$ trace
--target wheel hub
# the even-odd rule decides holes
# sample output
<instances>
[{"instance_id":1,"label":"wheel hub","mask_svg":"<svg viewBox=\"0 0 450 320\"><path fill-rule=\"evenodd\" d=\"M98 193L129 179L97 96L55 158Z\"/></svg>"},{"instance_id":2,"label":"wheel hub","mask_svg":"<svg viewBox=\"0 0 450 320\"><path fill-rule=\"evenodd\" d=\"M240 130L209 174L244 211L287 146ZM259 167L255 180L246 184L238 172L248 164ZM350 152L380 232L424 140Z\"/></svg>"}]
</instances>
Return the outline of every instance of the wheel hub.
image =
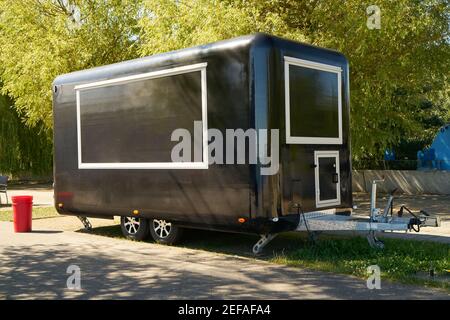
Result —
<instances>
[{"instance_id":1,"label":"wheel hub","mask_svg":"<svg viewBox=\"0 0 450 320\"><path fill-rule=\"evenodd\" d=\"M155 219L154 221L153 219L153 228L156 234L161 238L165 238L169 236L171 229L171 223L166 221L167 220L159 220Z\"/></svg>"},{"instance_id":2,"label":"wheel hub","mask_svg":"<svg viewBox=\"0 0 450 320\"><path fill-rule=\"evenodd\" d=\"M125 217L126 220L125 221L124 225L127 232L131 235L133 235L137 233L139 229L140 225L140 220L139 218L131 217Z\"/></svg>"}]
</instances>

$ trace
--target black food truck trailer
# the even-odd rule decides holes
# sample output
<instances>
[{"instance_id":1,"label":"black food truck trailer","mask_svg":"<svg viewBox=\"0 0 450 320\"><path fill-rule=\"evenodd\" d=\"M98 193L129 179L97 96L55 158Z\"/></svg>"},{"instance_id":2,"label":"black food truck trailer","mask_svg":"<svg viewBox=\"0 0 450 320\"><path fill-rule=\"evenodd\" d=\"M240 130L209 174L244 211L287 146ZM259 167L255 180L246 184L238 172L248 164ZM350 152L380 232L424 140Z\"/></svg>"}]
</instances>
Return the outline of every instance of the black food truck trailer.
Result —
<instances>
[{"instance_id":1,"label":"black food truck trailer","mask_svg":"<svg viewBox=\"0 0 450 320\"><path fill-rule=\"evenodd\" d=\"M60 214L79 216L86 227L91 227L86 217L112 218L120 215L123 234L134 239L143 239L149 234L160 243L175 243L184 227L260 234L261 238L252 249L257 253L278 233L288 231L360 230L368 232L369 243L382 248L382 242L375 237L375 231L392 230L407 230L420 225L434 225L438 222L424 215L408 218L392 216L392 195L384 211L375 208L376 181L374 185L370 216L366 219L351 217L352 206L351 160L349 126L349 68L347 59L342 53L259 33L233 39L57 76L53 85L54 139L54 178L55 206ZM253 129L258 137L266 133L265 147L277 164L271 174L262 174L268 163L249 161L251 151L262 148L246 133ZM180 129L194 137L195 142L184 149L182 161L174 161L171 155L181 141L172 137ZM228 140L214 151L228 160L212 162L210 128ZM244 134L244 144L236 142L238 134L227 135L231 129ZM245 153L244 161L236 161L240 147ZM278 130L278 136L267 133Z\"/></svg>"}]
</instances>

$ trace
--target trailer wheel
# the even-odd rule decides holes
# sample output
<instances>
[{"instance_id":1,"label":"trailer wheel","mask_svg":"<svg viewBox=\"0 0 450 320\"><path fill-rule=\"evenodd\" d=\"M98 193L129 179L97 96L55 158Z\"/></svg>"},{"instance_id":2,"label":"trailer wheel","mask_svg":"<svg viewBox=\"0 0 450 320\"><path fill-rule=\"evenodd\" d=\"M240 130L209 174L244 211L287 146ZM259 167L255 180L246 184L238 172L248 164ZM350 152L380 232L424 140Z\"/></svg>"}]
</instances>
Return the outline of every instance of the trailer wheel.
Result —
<instances>
[{"instance_id":1,"label":"trailer wheel","mask_svg":"<svg viewBox=\"0 0 450 320\"><path fill-rule=\"evenodd\" d=\"M130 239L135 240L143 240L148 237L149 225L149 221L146 219L134 217L121 217L121 229L124 236Z\"/></svg>"},{"instance_id":2,"label":"trailer wheel","mask_svg":"<svg viewBox=\"0 0 450 320\"><path fill-rule=\"evenodd\" d=\"M165 220L157 219L152 219L150 225L150 233L152 237L157 243L166 244L175 244L180 238L182 234L182 228L178 227L174 225L170 222Z\"/></svg>"}]
</instances>

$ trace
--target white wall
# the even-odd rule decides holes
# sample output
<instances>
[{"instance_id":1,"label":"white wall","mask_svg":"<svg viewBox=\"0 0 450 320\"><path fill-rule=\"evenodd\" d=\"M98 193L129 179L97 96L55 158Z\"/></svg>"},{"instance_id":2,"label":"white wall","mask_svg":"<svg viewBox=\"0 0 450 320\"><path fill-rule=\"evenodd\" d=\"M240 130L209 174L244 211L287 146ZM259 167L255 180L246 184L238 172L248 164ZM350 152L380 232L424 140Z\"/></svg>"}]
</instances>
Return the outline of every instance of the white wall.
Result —
<instances>
[{"instance_id":1,"label":"white wall","mask_svg":"<svg viewBox=\"0 0 450 320\"><path fill-rule=\"evenodd\" d=\"M380 179L384 176L385 180L384 182L377 184L377 190L382 193L387 193L397 187L402 193L411 195L420 194L441 194L450 195L450 171L426 171L404 170L353 170L353 192L370 192L372 181Z\"/></svg>"}]
</instances>

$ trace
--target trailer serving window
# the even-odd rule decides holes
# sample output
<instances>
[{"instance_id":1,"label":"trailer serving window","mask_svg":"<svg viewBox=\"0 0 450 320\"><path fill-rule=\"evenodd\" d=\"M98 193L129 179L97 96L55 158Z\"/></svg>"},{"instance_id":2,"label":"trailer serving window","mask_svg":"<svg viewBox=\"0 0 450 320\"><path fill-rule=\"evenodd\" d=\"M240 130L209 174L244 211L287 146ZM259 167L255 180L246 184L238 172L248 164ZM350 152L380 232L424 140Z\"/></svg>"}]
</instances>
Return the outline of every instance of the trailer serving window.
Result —
<instances>
[{"instance_id":1,"label":"trailer serving window","mask_svg":"<svg viewBox=\"0 0 450 320\"><path fill-rule=\"evenodd\" d=\"M291 144L342 144L342 111L341 68L335 66L284 56L285 69L285 104L286 126L286 143Z\"/></svg>"},{"instance_id":2,"label":"trailer serving window","mask_svg":"<svg viewBox=\"0 0 450 320\"><path fill-rule=\"evenodd\" d=\"M77 104L78 168L83 169L208 169L207 145L207 110L206 63L196 64L79 85L75 87ZM171 162L171 148L179 142L171 140L172 131L180 128L188 129L192 138L192 162ZM201 121L201 132L196 133L197 137L201 136L202 159L194 159L194 121Z\"/></svg>"}]
</instances>

